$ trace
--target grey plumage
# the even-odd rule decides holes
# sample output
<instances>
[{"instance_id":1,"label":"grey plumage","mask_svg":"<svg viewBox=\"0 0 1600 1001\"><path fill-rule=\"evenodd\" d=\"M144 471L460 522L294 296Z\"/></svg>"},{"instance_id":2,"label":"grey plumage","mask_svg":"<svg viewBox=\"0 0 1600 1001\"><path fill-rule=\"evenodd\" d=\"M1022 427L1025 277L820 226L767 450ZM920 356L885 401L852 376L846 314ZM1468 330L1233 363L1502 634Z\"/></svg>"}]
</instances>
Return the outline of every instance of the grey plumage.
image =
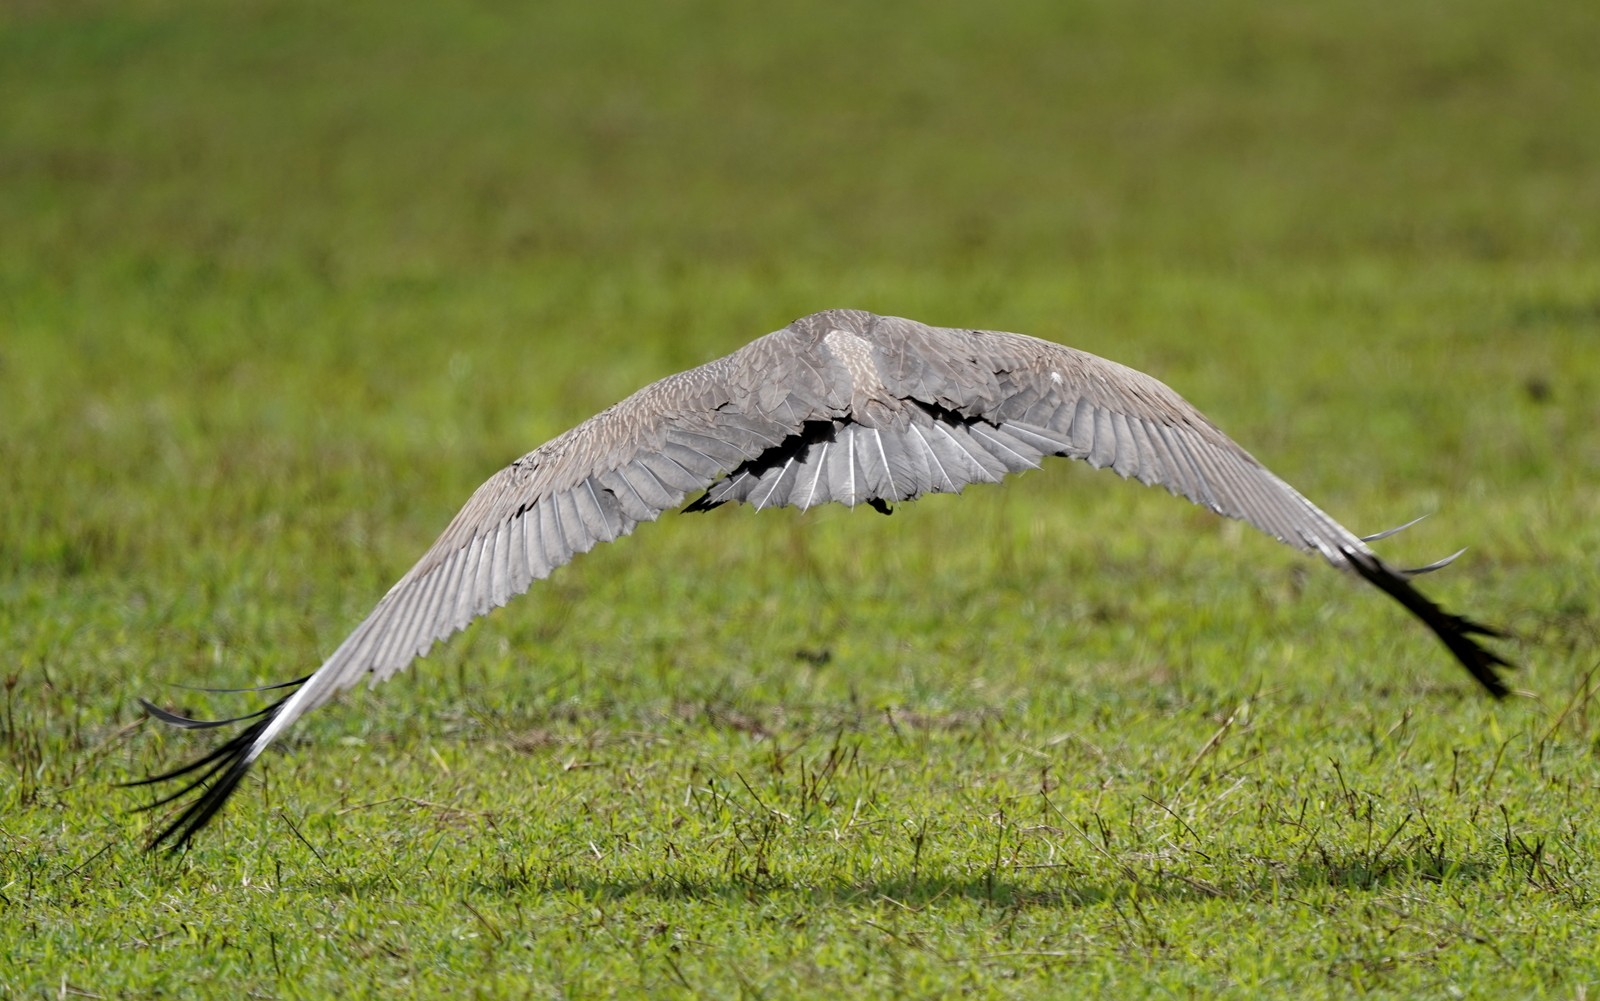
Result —
<instances>
[{"instance_id":1,"label":"grey plumage","mask_svg":"<svg viewBox=\"0 0 1600 1001\"><path fill-rule=\"evenodd\" d=\"M430 548L314 673L292 684L296 690L257 715L236 737L193 764L134 784L191 776L190 782L152 806L196 794L152 843L185 844L212 818L259 754L301 716L365 677L376 685L442 640L600 542L612 541L703 491L685 510L700 512L728 502L805 508L828 502L885 506L1034 468L1047 456L1071 457L1168 490L1362 576L1417 615L1491 694L1507 693L1495 668L1509 664L1471 638L1501 634L1433 605L1360 539L1275 476L1163 383L1139 371L1051 342L1011 333L941 328L855 310L829 310L805 317L720 359L654 383L508 465L480 487ZM182 727L216 725L180 717L145 703L152 715Z\"/></svg>"}]
</instances>

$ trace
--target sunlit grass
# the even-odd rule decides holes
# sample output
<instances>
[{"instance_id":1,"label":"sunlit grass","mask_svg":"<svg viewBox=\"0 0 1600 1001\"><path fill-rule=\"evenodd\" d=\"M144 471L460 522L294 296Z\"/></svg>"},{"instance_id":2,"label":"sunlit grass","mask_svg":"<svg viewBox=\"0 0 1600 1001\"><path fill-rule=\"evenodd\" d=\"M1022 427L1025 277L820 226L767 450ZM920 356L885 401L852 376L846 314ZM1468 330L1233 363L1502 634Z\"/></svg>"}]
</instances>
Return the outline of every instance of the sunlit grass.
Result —
<instances>
[{"instance_id":1,"label":"sunlit grass","mask_svg":"<svg viewBox=\"0 0 1600 1001\"><path fill-rule=\"evenodd\" d=\"M573 3L515 16L444 6L150 5L15 6L0 18L0 874L0 995L633 995L1584 996L1597 990L1596 867L1600 411L1596 41L1581 6L1338 5L1302 11L1176 5L837 10L645 6L626 19ZM146 855L139 796L111 785L193 756L205 740L141 723L137 695L209 715L252 702L177 688L255 685L299 675L325 657L493 469L638 387L827 305L1050 336L1158 374L1328 511L1362 533L1432 515L1382 547L1406 566L1471 548L1424 586L1448 608L1506 627L1523 697L1492 705L1426 632L1369 587L1161 493L1069 464L896 510L675 514L583 557L376 692L358 691L304 720L186 855Z\"/></svg>"}]
</instances>

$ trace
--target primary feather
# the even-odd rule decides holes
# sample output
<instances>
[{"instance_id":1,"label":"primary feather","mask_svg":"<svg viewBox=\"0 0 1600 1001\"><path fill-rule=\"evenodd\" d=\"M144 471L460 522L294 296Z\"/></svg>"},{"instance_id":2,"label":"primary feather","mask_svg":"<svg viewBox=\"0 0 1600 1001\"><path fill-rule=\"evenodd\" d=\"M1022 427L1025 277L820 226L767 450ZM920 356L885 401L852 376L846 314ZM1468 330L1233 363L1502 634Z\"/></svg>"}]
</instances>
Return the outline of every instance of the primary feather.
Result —
<instances>
[{"instance_id":1,"label":"primary feather","mask_svg":"<svg viewBox=\"0 0 1600 1001\"><path fill-rule=\"evenodd\" d=\"M1046 455L1073 458L1161 487L1357 574L1393 597L1431 629L1480 684L1497 697L1508 691L1496 668L1511 666L1472 637L1502 634L1438 608L1409 583L1414 572L1389 567L1360 539L1279 479L1162 382L1122 365L1045 340L1012 333L944 328L853 310L830 310L809 315L720 359L656 382L513 462L480 486L431 547L330 656L285 697L253 715L227 721L192 721L144 703L155 717L186 728L252 720L231 740L189 765L130 784L189 780L151 807L193 796L151 842L184 845L215 815L261 753L299 718L364 677L380 683L450 635L600 542L614 541L703 490L684 510L703 511L729 502L805 508L828 502L886 506L1036 467Z\"/></svg>"}]
</instances>

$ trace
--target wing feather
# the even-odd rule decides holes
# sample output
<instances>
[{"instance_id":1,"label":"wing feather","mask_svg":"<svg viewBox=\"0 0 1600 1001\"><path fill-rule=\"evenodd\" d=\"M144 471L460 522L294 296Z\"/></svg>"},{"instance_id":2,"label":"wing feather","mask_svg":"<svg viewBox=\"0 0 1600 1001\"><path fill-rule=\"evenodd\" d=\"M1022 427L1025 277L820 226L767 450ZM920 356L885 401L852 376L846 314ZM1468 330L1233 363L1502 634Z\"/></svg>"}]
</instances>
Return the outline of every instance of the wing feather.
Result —
<instances>
[{"instance_id":1,"label":"wing feather","mask_svg":"<svg viewBox=\"0 0 1600 1001\"><path fill-rule=\"evenodd\" d=\"M869 498L899 500L899 490L895 483L883 442L883 433L877 428L862 428L853 436L862 439L859 454L863 488Z\"/></svg>"},{"instance_id":2,"label":"wing feather","mask_svg":"<svg viewBox=\"0 0 1600 1001\"><path fill-rule=\"evenodd\" d=\"M510 567L510 526L516 519L499 525L493 532L494 543L492 560L490 567L489 603L494 607L502 606L513 592Z\"/></svg>"},{"instance_id":3,"label":"wing feather","mask_svg":"<svg viewBox=\"0 0 1600 1001\"><path fill-rule=\"evenodd\" d=\"M528 525L528 520L525 514L518 514L511 517L506 524L508 532L508 582L511 595L519 594L532 583L533 577L527 558L526 536Z\"/></svg>"},{"instance_id":4,"label":"wing feather","mask_svg":"<svg viewBox=\"0 0 1600 1001\"><path fill-rule=\"evenodd\" d=\"M1018 472L1038 468L1040 455L1034 450L1008 433L1003 425L973 425L970 430L970 434L984 443L988 452L1002 463L1008 472Z\"/></svg>"},{"instance_id":5,"label":"wing feather","mask_svg":"<svg viewBox=\"0 0 1600 1001\"><path fill-rule=\"evenodd\" d=\"M420 595L416 612L406 632L402 649L415 657L431 646L442 603L454 565L459 561L459 553L453 553L441 564L421 577L418 588Z\"/></svg>"},{"instance_id":6,"label":"wing feather","mask_svg":"<svg viewBox=\"0 0 1600 1001\"><path fill-rule=\"evenodd\" d=\"M682 491L676 490L661 480L649 464L636 459L629 466L637 472L631 479L647 506L662 511L675 506L682 501L683 495Z\"/></svg>"},{"instance_id":7,"label":"wing feather","mask_svg":"<svg viewBox=\"0 0 1600 1001\"><path fill-rule=\"evenodd\" d=\"M939 426L976 469L969 482L999 482L1008 471L1003 463L973 439L970 427L963 425L940 425Z\"/></svg>"},{"instance_id":8,"label":"wing feather","mask_svg":"<svg viewBox=\"0 0 1600 1001\"><path fill-rule=\"evenodd\" d=\"M661 508L655 507L646 502L639 490L628 475L625 466L601 473L598 478L599 482L614 495L623 515L633 522L654 520L659 515Z\"/></svg>"},{"instance_id":9,"label":"wing feather","mask_svg":"<svg viewBox=\"0 0 1600 1001\"><path fill-rule=\"evenodd\" d=\"M911 422L900 437L898 443L910 490L907 500L936 491L942 475L937 469L936 462L917 423Z\"/></svg>"},{"instance_id":10,"label":"wing feather","mask_svg":"<svg viewBox=\"0 0 1600 1001\"><path fill-rule=\"evenodd\" d=\"M556 566L548 556L545 549L541 529L542 511L532 504L514 515L523 523L524 544L531 582L546 578Z\"/></svg>"},{"instance_id":11,"label":"wing feather","mask_svg":"<svg viewBox=\"0 0 1600 1001\"><path fill-rule=\"evenodd\" d=\"M931 428L926 429L918 424L914 423L909 427L920 448L930 475L930 492L957 492L957 487L929 436L928 432Z\"/></svg>"},{"instance_id":12,"label":"wing feather","mask_svg":"<svg viewBox=\"0 0 1600 1001\"><path fill-rule=\"evenodd\" d=\"M650 471L658 481L680 498L685 492L704 485L703 480L678 462L670 455L660 452L641 454L636 461Z\"/></svg>"},{"instance_id":13,"label":"wing feather","mask_svg":"<svg viewBox=\"0 0 1600 1001\"><path fill-rule=\"evenodd\" d=\"M581 533L577 529L577 512L571 509L571 502L565 491L557 491L540 502L547 506L550 517L549 521L559 545L562 556L561 562L565 564L576 554L577 548L576 540L581 539Z\"/></svg>"},{"instance_id":14,"label":"wing feather","mask_svg":"<svg viewBox=\"0 0 1600 1001\"><path fill-rule=\"evenodd\" d=\"M535 503L533 508L539 519L539 537L545 560L552 569L565 565L571 559L571 551L567 546L559 524L558 511L546 498Z\"/></svg>"},{"instance_id":15,"label":"wing feather","mask_svg":"<svg viewBox=\"0 0 1600 1001\"><path fill-rule=\"evenodd\" d=\"M832 442L821 442L816 448L815 458L811 461L812 471L805 501L799 505L804 510L832 499L824 473L827 466L827 456Z\"/></svg>"},{"instance_id":16,"label":"wing feather","mask_svg":"<svg viewBox=\"0 0 1600 1001\"><path fill-rule=\"evenodd\" d=\"M408 616L422 595L422 589L413 587L395 592L385 601L379 623L372 628L375 639L368 656L371 663L383 663L395 658L404 640L404 625L409 622Z\"/></svg>"},{"instance_id":17,"label":"wing feather","mask_svg":"<svg viewBox=\"0 0 1600 1001\"><path fill-rule=\"evenodd\" d=\"M752 504L758 511L770 506L781 506L786 503L792 483L796 460L791 458L784 461L782 465L770 470L759 479L750 492L759 496Z\"/></svg>"}]
</instances>

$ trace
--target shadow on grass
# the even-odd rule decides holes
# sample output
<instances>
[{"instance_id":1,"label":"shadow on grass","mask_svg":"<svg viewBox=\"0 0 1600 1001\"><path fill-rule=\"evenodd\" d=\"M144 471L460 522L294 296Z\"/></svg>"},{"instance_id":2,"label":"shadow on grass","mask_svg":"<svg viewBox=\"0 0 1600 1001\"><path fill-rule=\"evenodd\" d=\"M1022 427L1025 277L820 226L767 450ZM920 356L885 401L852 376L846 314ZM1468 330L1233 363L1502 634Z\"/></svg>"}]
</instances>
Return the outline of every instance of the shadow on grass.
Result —
<instances>
[{"instance_id":1,"label":"shadow on grass","mask_svg":"<svg viewBox=\"0 0 1600 1001\"><path fill-rule=\"evenodd\" d=\"M1445 859L1424 850L1410 855L1373 859L1359 853L1290 865L1257 859L1235 879L1219 882L1156 866L1146 868L1106 866L1095 868L1072 865L1032 869L1027 877L1007 868L966 876L900 874L869 881L840 880L808 885L774 874L762 877L718 876L701 879L672 875L632 881L585 878L524 881L512 876L481 883L485 891L512 894L525 890L577 891L611 900L643 894L664 899L705 897L744 898L797 895L819 903L850 903L885 898L916 908L944 899L963 898L1004 907L1081 907L1134 898L1170 902L1213 900L1255 901L1295 895L1311 889L1371 891L1412 882L1476 882L1496 870L1484 862Z\"/></svg>"},{"instance_id":2,"label":"shadow on grass","mask_svg":"<svg viewBox=\"0 0 1600 1001\"><path fill-rule=\"evenodd\" d=\"M1392 885L1419 881L1436 884L1480 881L1504 866L1502 861L1455 860L1429 848L1418 848L1410 852L1376 857L1366 852L1354 852L1341 855L1322 855L1316 862L1300 861L1293 867L1293 877L1279 884L1285 888L1327 886L1339 889L1370 890Z\"/></svg>"},{"instance_id":3,"label":"shadow on grass","mask_svg":"<svg viewBox=\"0 0 1600 1001\"><path fill-rule=\"evenodd\" d=\"M1495 862L1451 859L1425 849L1377 858L1358 852L1290 862L1258 858L1242 863L1234 879L1214 881L1147 859L1094 866L1068 864L1030 867L1026 873L1004 866L967 875L898 873L874 880L833 879L808 882L774 871L761 874L681 871L640 878L609 879L578 873L565 865L467 877L466 883L474 892L507 898L576 893L602 901L647 897L663 900L761 900L782 897L803 899L814 904L856 904L885 900L916 909L959 898L1004 908L1076 908L1127 900L1170 902L1221 900L1248 902L1292 898L1320 888L1363 893L1416 882L1439 884L1484 880L1501 867ZM300 888L354 896L393 889L394 873L350 875L327 872L306 877Z\"/></svg>"}]
</instances>

